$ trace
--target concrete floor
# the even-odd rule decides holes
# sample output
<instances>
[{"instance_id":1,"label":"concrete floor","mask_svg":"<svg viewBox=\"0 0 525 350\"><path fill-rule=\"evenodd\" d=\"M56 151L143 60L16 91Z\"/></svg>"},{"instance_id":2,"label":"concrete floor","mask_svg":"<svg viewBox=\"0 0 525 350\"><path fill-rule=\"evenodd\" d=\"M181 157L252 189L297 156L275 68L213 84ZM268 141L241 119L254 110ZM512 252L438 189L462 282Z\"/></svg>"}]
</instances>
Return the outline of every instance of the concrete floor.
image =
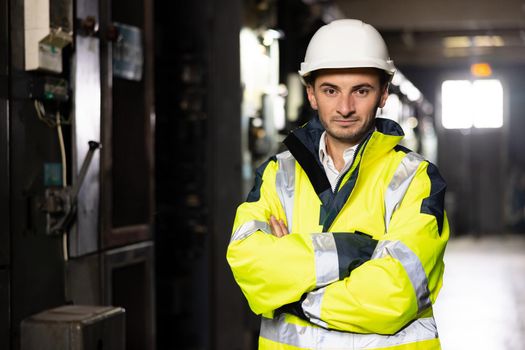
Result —
<instances>
[{"instance_id":1,"label":"concrete floor","mask_svg":"<svg viewBox=\"0 0 525 350\"><path fill-rule=\"evenodd\" d=\"M480 238L466 237L451 239L447 248L445 258L446 268L443 287L434 308L443 350L525 350L525 235L518 236L502 235Z\"/></svg>"}]
</instances>

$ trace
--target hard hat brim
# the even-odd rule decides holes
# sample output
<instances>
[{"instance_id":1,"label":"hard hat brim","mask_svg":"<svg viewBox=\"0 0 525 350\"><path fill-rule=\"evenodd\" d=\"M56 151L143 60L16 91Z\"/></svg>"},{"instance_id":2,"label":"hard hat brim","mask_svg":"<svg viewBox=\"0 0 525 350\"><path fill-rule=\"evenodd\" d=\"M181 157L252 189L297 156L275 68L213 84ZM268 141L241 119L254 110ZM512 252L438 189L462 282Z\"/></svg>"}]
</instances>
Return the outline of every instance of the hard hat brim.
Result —
<instances>
[{"instance_id":1,"label":"hard hat brim","mask_svg":"<svg viewBox=\"0 0 525 350\"><path fill-rule=\"evenodd\" d=\"M301 70L299 70L299 74L304 77L314 71L322 69L331 69L354 68L376 68L382 70L384 70L387 74L392 75L395 73L396 69L394 65L392 59L385 62L378 59L370 58L371 59L366 59L351 61L334 61L318 62L314 64L301 63Z\"/></svg>"}]
</instances>

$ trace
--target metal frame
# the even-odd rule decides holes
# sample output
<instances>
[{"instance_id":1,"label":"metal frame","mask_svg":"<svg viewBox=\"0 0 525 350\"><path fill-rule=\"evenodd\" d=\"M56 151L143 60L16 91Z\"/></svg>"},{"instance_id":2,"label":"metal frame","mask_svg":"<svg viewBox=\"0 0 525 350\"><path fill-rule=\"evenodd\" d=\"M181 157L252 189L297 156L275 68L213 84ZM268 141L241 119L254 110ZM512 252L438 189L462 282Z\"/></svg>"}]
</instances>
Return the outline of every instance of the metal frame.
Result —
<instances>
[{"instance_id":1,"label":"metal frame","mask_svg":"<svg viewBox=\"0 0 525 350\"><path fill-rule=\"evenodd\" d=\"M101 138L101 113L100 108L101 98L100 61L100 38L82 32L79 27L75 40L75 56L74 69L72 73L74 118L72 127L73 173L77 174L88 149L88 140L100 142ZM70 231L69 244L69 256L79 256L99 250L99 235L100 227L99 223L100 183L100 152L96 152L79 195L79 208L77 216L77 222L74 229ZM76 17L84 21L89 15L98 21L99 4L98 0L76 0ZM73 179L75 183L77 179L75 175Z\"/></svg>"},{"instance_id":2,"label":"metal frame","mask_svg":"<svg viewBox=\"0 0 525 350\"><path fill-rule=\"evenodd\" d=\"M152 232L151 228L154 218L154 151L153 147L154 139L153 72L153 39L152 2L148 0L143 1L144 24L143 31L145 45L144 50L145 55L143 80L144 88L144 104L145 108L144 119L144 147L146 156L148 189L149 209L147 222L120 227L115 227L113 222L114 206L114 188L113 183L114 161L114 148L112 143L114 132L125 132L120 130L116 131L113 127L113 99L112 44L105 36L111 26L112 17L111 8L111 0L102 0L100 4L100 30L102 39L101 46L101 84L102 99L101 103L102 109L102 140L103 148L101 158L101 172L102 176L101 187L101 222L102 246L106 248L118 246L152 238Z\"/></svg>"},{"instance_id":3,"label":"metal frame","mask_svg":"<svg viewBox=\"0 0 525 350\"><path fill-rule=\"evenodd\" d=\"M155 349L155 309L154 286L154 274L153 270L154 260L154 246L152 242L144 242L130 245L105 252L103 256L103 267L104 273L103 280L104 284L103 305L123 306L125 309L127 305L119 305L114 298L115 287L113 281L114 274L117 269L128 267L138 264L144 264L144 276L136 276L136 283L145 283L141 285L145 290L144 301L146 308L144 311L146 317L143 321L143 334L126 335L126 339L130 339L129 336L134 337L139 337L145 341L147 349ZM135 316L131 313L127 312L128 321ZM133 290L128 292L133 295Z\"/></svg>"},{"instance_id":4,"label":"metal frame","mask_svg":"<svg viewBox=\"0 0 525 350\"><path fill-rule=\"evenodd\" d=\"M247 313L245 303L224 257L230 238L231 227L237 206L241 201L241 149L241 102L240 69L239 38L242 16L242 0L229 0L224 2L212 1L213 19L210 29L209 66L209 101L208 148L210 173L208 177L210 192L209 196L211 244L210 274L212 290L211 296L212 347L216 349L227 349L238 348L246 339L247 331L243 315Z\"/></svg>"}]
</instances>

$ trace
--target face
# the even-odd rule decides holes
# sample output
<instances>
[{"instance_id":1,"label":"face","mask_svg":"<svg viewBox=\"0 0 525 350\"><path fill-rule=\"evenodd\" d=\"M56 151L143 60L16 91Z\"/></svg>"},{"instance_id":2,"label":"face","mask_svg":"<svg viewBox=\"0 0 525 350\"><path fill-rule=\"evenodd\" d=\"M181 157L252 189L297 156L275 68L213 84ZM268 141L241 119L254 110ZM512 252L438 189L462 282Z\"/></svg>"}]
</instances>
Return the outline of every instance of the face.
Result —
<instances>
[{"instance_id":1,"label":"face","mask_svg":"<svg viewBox=\"0 0 525 350\"><path fill-rule=\"evenodd\" d=\"M368 132L373 129L377 107L383 107L388 96L387 87L381 85L378 71L372 68L351 68L349 69L327 69L316 72L316 78L312 85L307 85L307 94L311 107L318 112L320 120L327 133L327 142L333 146L349 147L359 143Z\"/></svg>"}]
</instances>

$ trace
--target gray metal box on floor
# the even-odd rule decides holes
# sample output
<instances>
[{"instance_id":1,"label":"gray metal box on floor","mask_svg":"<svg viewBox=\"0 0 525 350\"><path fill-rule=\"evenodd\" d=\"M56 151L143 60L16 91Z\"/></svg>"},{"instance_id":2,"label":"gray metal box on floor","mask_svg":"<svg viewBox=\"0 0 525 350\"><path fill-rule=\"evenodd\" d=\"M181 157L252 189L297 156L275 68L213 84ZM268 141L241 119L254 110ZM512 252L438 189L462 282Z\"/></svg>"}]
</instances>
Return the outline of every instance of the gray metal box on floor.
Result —
<instances>
[{"instance_id":1,"label":"gray metal box on floor","mask_svg":"<svg viewBox=\"0 0 525 350\"><path fill-rule=\"evenodd\" d=\"M100 349L109 350L125 350L125 310L119 307L101 306L66 305L38 313L23 320L21 324L21 350L96 350Z\"/></svg>"}]
</instances>

